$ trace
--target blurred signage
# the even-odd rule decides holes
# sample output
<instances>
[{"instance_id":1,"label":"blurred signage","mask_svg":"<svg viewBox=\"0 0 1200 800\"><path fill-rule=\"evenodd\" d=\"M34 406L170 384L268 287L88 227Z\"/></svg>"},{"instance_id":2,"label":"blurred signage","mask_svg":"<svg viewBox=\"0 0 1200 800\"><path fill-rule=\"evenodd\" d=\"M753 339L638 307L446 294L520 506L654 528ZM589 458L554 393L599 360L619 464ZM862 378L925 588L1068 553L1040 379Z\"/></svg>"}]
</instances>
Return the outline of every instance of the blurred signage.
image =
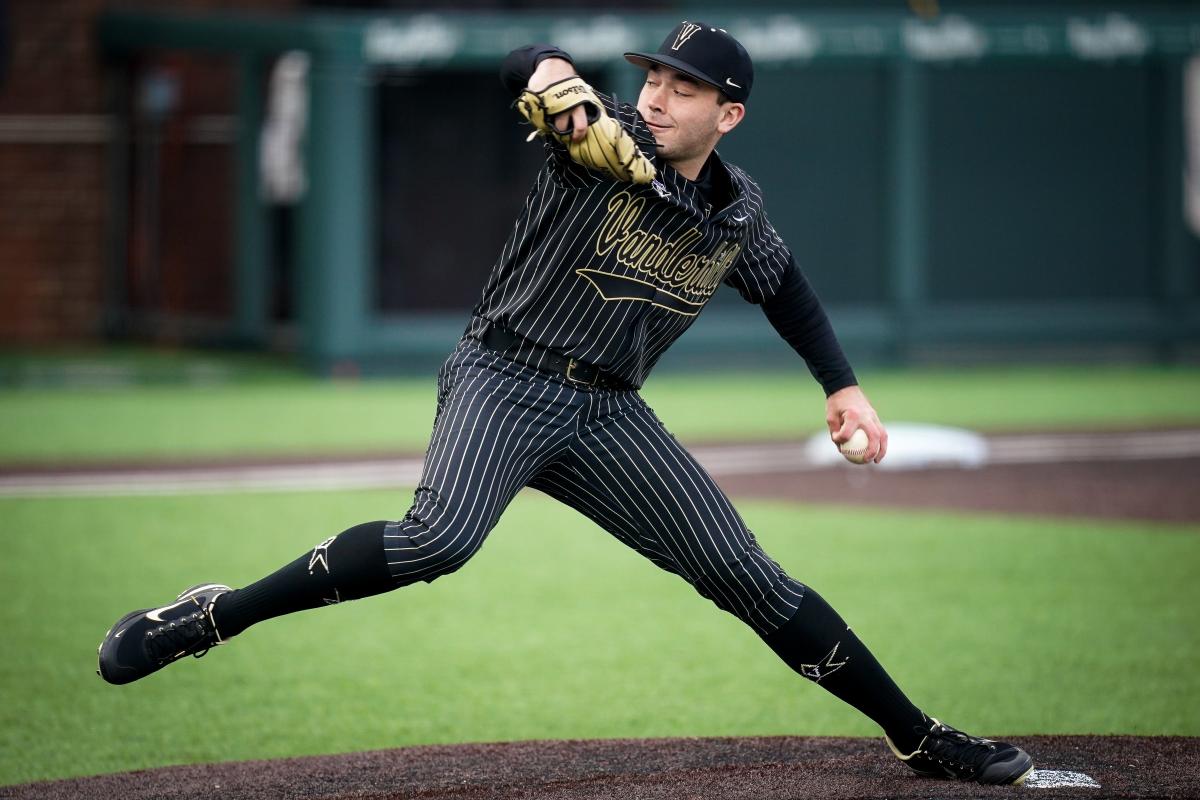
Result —
<instances>
[{"instance_id":1,"label":"blurred signage","mask_svg":"<svg viewBox=\"0 0 1200 800\"><path fill-rule=\"evenodd\" d=\"M728 11L725 23L757 60L768 63L805 62L816 59L861 58L906 58L929 62L1018 57L1065 58L1094 61L1162 56L1189 56L1200 52L1200 11L1132 10L1097 14L1044 10L1012 11L997 7L972 14L952 13L926 17L894 12L797 13ZM403 65L494 62L515 47L529 42L552 41L585 61L618 61L625 50L653 48L680 19L664 13L590 14L576 12L554 15L510 11L505 13L437 13L376 15L365 19L348 17L331 24L326 18L299 15L273 29L232 17L218 20L221 47L278 52L281 34L293 37L291 47L346 54L349 47L366 63ZM188 17L149 12L107 11L101 17L101 37L108 48L128 48L165 35L194 40Z\"/></svg>"},{"instance_id":2,"label":"blurred signage","mask_svg":"<svg viewBox=\"0 0 1200 800\"><path fill-rule=\"evenodd\" d=\"M551 28L549 40L579 60L606 60L638 48L640 41L637 30L618 17L605 15L591 19L570 20L557 23Z\"/></svg>"},{"instance_id":3,"label":"blurred signage","mask_svg":"<svg viewBox=\"0 0 1200 800\"><path fill-rule=\"evenodd\" d=\"M805 62L820 58L867 57L903 57L926 62L947 62L995 57L1068 57L1092 61L1147 57L1154 52L1187 54L1200 51L1200 20L1183 17L1142 22L1115 12L1098 18L1064 16L1056 19L989 16L986 21L952 13L927 20L905 15L844 15L813 17L789 14L740 14L727 26L759 63ZM605 15L579 15L554 18L517 14L476 19L468 15L447 16L424 14L410 17L378 18L364 26L361 53L367 63L409 65L467 61L494 61L514 47L533 41L551 41L582 61L593 62L619 60L625 51L655 46L674 23L671 18Z\"/></svg>"},{"instance_id":4,"label":"blurred signage","mask_svg":"<svg viewBox=\"0 0 1200 800\"><path fill-rule=\"evenodd\" d=\"M474 65L493 64L513 48L531 42L552 41L584 61L619 61L626 50L653 48L680 19L664 13L590 14L577 12L554 15L521 12L389 14L331 19L299 14L269 25L234 15L210 14L202 33L198 33L193 15L112 9L101 14L99 29L103 45L110 50L136 49L146 44L181 43L185 47L251 50L274 55L282 50L302 49L319 58L325 53L360 59L363 63L408 66ZM1140 10L1092 14L1041 10L1011 11L998 4L984 13L923 16L899 12L796 13L729 11L726 25L759 62L780 64L844 58L906 58L929 62L1002 58L1069 58L1094 62L1160 56L1189 56L1200 53L1200 12Z\"/></svg>"},{"instance_id":5,"label":"blurred signage","mask_svg":"<svg viewBox=\"0 0 1200 800\"><path fill-rule=\"evenodd\" d=\"M988 51L989 36L982 28L957 15L949 15L936 22L907 21L903 30L903 41L907 53L915 59L929 61L943 61L959 59L978 59Z\"/></svg>"},{"instance_id":6,"label":"blurred signage","mask_svg":"<svg viewBox=\"0 0 1200 800\"><path fill-rule=\"evenodd\" d=\"M452 58L458 53L464 37L463 25L449 23L437 15L418 15L406 21L377 20L367 25L363 40L363 55L368 62L406 64L446 61Z\"/></svg>"},{"instance_id":7,"label":"blurred signage","mask_svg":"<svg viewBox=\"0 0 1200 800\"><path fill-rule=\"evenodd\" d=\"M1092 23L1080 18L1069 19L1067 26L1067 39L1072 52L1080 58L1092 60L1108 60L1127 57L1140 58L1149 51L1151 44L1150 35L1142 26L1119 14L1109 14L1102 22Z\"/></svg>"},{"instance_id":8,"label":"blurred signage","mask_svg":"<svg viewBox=\"0 0 1200 800\"><path fill-rule=\"evenodd\" d=\"M802 22L795 17L787 15L777 15L760 22L741 19L728 30L739 40L756 61L806 61L817 55L822 46L821 37L813 26Z\"/></svg>"}]
</instances>

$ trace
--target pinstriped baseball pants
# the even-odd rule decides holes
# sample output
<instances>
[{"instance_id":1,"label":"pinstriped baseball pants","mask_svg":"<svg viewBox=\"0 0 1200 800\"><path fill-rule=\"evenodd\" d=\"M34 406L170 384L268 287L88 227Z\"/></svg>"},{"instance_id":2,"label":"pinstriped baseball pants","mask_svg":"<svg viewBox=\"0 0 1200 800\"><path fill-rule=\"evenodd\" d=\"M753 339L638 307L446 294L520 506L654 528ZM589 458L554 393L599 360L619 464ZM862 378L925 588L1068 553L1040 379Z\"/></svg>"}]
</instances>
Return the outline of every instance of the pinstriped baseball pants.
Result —
<instances>
[{"instance_id":1,"label":"pinstriped baseball pants","mask_svg":"<svg viewBox=\"0 0 1200 800\"><path fill-rule=\"evenodd\" d=\"M764 635L773 631L794 615L805 588L764 553L723 492L692 456L680 445L636 392L576 388L560 377L518 364L465 338L439 371L437 414L420 484L406 517L385 527L384 550L396 586L435 579L461 567L479 548L511 500L525 486L536 488L577 510L660 567L683 577L702 595Z\"/></svg>"}]
</instances>

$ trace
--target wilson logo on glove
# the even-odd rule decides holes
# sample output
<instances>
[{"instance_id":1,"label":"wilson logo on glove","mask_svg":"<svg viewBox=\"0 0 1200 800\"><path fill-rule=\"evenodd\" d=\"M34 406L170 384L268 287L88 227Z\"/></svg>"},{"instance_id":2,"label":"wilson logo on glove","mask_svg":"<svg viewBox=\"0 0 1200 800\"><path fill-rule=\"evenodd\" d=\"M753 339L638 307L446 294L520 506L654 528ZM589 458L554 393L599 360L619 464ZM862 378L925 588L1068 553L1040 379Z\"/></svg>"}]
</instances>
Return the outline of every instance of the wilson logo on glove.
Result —
<instances>
[{"instance_id":1,"label":"wilson logo on glove","mask_svg":"<svg viewBox=\"0 0 1200 800\"><path fill-rule=\"evenodd\" d=\"M558 100L566 96L573 94L587 94L591 93L590 87L585 84L583 85L570 86L561 90L554 95L554 99Z\"/></svg>"}]
</instances>

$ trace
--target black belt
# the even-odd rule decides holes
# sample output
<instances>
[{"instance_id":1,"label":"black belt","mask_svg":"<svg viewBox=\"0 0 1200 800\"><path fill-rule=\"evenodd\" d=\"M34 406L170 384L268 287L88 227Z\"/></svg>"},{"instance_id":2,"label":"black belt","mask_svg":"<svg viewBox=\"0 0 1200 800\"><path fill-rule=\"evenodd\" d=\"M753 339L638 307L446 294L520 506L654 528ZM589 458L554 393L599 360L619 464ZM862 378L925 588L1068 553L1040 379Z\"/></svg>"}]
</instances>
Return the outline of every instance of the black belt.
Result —
<instances>
[{"instance_id":1,"label":"black belt","mask_svg":"<svg viewBox=\"0 0 1200 800\"><path fill-rule=\"evenodd\" d=\"M591 364L562 355L490 323L479 340L484 346L503 355L507 358L521 364L561 375L571 384L581 387L595 387L618 391L628 390L632 388L627 382Z\"/></svg>"}]
</instances>

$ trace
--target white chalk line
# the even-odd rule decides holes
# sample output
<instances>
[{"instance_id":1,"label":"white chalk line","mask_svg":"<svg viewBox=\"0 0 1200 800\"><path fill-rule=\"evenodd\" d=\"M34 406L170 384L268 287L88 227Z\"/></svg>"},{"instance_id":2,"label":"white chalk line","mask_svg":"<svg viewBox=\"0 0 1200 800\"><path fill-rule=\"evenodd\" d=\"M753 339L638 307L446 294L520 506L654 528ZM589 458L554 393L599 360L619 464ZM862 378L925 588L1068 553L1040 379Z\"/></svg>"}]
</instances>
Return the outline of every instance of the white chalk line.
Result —
<instances>
[{"instance_id":1,"label":"white chalk line","mask_svg":"<svg viewBox=\"0 0 1200 800\"><path fill-rule=\"evenodd\" d=\"M419 481L424 457L395 457L348 461L270 465L232 465L216 467L159 467L16 473L0 476L0 497L129 496L254 492L286 492L392 488L415 485ZM1030 435L1000 435L988 437L988 463L1002 465L1098 461L1124 461L1200 457L1200 430L1115 433L1065 433ZM772 443L695 446L690 451L714 477L808 471L828 467L812 462L802 441Z\"/></svg>"}]
</instances>

